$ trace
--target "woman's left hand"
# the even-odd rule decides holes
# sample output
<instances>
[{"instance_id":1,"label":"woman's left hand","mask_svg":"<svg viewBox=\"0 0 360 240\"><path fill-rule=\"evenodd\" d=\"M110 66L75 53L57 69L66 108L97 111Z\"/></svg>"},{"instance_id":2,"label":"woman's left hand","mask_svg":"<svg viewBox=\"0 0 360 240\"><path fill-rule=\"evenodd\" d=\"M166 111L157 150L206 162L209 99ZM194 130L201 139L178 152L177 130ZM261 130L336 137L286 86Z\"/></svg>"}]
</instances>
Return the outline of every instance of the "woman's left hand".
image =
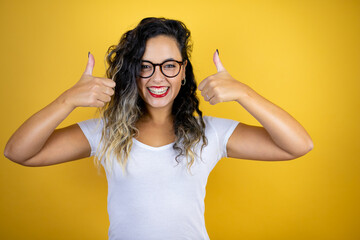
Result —
<instances>
[{"instance_id":1,"label":"woman's left hand","mask_svg":"<svg viewBox=\"0 0 360 240\"><path fill-rule=\"evenodd\" d=\"M212 106L220 102L234 101L238 100L245 91L248 86L238 81L231 76L223 66L220 60L219 56L218 51L215 51L213 58L214 63L217 69L217 73L214 74L206 78L198 85L198 89L201 91L201 95L203 96L205 101L208 101Z\"/></svg>"}]
</instances>

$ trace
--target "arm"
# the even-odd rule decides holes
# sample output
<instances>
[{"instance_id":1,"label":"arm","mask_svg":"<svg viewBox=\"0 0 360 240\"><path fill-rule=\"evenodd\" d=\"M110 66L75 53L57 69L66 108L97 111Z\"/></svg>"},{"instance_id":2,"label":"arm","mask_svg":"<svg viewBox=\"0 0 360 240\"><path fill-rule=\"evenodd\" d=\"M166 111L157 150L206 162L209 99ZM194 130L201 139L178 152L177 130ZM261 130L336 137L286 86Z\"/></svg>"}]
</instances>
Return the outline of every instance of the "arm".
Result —
<instances>
[{"instance_id":1,"label":"arm","mask_svg":"<svg viewBox=\"0 0 360 240\"><path fill-rule=\"evenodd\" d=\"M227 144L228 157L259 160L280 160L293 159L301 156L305 154L313 148L313 144L309 135L303 127L292 116L282 109L258 94L248 86L231 77L221 63L219 56L216 52L214 55L214 62L218 70L217 73L204 79L199 85L199 89L204 99L212 104L228 101L236 101L250 113L255 118L260 122L263 127L251 126L246 124L240 123L234 131Z\"/></svg>"},{"instance_id":2,"label":"arm","mask_svg":"<svg viewBox=\"0 0 360 240\"><path fill-rule=\"evenodd\" d=\"M90 53L86 69L80 80L71 88L66 91L50 104L32 116L21 125L10 138L5 147L4 154L8 159L25 166L42 166L60 163L86 157L90 155L90 146L86 138L77 124L61 129L54 129L77 107L100 107L110 100L115 91L111 88L116 84L110 79L93 77L92 72L94 64L94 58Z\"/></svg>"}]
</instances>

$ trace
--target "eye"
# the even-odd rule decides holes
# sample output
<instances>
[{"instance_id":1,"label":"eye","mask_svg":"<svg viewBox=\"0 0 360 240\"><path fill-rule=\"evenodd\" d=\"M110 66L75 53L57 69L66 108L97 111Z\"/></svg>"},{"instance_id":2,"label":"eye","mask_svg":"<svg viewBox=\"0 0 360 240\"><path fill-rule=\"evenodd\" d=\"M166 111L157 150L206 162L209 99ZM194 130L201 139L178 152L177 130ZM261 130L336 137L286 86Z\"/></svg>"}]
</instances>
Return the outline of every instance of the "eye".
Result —
<instances>
[{"instance_id":1,"label":"eye","mask_svg":"<svg viewBox=\"0 0 360 240\"><path fill-rule=\"evenodd\" d=\"M141 71L146 71L144 72L152 71L153 70L152 65L146 64L142 64L141 67Z\"/></svg>"},{"instance_id":2,"label":"eye","mask_svg":"<svg viewBox=\"0 0 360 240\"><path fill-rule=\"evenodd\" d=\"M163 67L168 68L174 68L177 67L173 64L167 64Z\"/></svg>"}]
</instances>

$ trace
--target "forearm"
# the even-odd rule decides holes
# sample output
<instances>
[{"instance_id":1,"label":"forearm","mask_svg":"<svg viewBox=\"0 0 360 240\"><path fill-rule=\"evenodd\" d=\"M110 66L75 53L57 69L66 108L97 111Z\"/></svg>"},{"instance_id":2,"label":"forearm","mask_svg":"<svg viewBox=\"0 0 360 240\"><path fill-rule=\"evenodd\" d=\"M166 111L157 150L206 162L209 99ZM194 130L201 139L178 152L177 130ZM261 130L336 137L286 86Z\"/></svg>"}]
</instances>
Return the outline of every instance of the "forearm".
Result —
<instances>
[{"instance_id":1,"label":"forearm","mask_svg":"<svg viewBox=\"0 0 360 240\"><path fill-rule=\"evenodd\" d=\"M242 85L242 93L236 101L250 113L267 131L276 144L285 151L295 156L300 156L312 149L313 145L311 138L304 128L302 127L300 123L284 110L269 101L257 93L247 85L241 83Z\"/></svg>"},{"instance_id":2,"label":"forearm","mask_svg":"<svg viewBox=\"0 0 360 240\"><path fill-rule=\"evenodd\" d=\"M49 137L60 123L72 112L74 108L69 104L67 104L62 94L56 99L44 108L39 111L33 115L22 124L15 132L11 137L6 145L4 153L5 156L10 159L17 162L22 162L32 157L40 151Z\"/></svg>"}]
</instances>

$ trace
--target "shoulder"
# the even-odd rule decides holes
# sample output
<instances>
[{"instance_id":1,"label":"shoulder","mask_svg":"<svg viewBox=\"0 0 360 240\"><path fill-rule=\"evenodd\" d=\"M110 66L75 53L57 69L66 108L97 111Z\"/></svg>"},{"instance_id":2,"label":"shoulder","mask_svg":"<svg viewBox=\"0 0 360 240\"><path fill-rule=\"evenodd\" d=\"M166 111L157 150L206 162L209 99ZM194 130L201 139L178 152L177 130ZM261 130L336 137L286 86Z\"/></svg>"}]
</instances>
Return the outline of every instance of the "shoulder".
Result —
<instances>
[{"instance_id":1,"label":"shoulder","mask_svg":"<svg viewBox=\"0 0 360 240\"><path fill-rule=\"evenodd\" d=\"M203 119L206 125L210 125L211 127L218 128L226 127L231 126L235 124L238 124L239 122L235 120L225 118L221 118L212 116L203 116Z\"/></svg>"},{"instance_id":2,"label":"shoulder","mask_svg":"<svg viewBox=\"0 0 360 240\"><path fill-rule=\"evenodd\" d=\"M77 123L82 130L82 131L86 133L97 134L101 132L103 124L103 120L99 118L93 118L91 119L85 120Z\"/></svg>"},{"instance_id":3,"label":"shoulder","mask_svg":"<svg viewBox=\"0 0 360 240\"><path fill-rule=\"evenodd\" d=\"M207 136L208 135L214 135L218 137L221 142L229 138L231 134L232 134L236 127L239 123L240 122L235 120L229 119L216 117L210 116L205 116L203 117L206 127Z\"/></svg>"},{"instance_id":4,"label":"shoulder","mask_svg":"<svg viewBox=\"0 0 360 240\"><path fill-rule=\"evenodd\" d=\"M103 120L100 118L90 118L92 119L88 119L83 121L78 122L78 124L94 127L97 126L102 126L103 124Z\"/></svg>"}]
</instances>

